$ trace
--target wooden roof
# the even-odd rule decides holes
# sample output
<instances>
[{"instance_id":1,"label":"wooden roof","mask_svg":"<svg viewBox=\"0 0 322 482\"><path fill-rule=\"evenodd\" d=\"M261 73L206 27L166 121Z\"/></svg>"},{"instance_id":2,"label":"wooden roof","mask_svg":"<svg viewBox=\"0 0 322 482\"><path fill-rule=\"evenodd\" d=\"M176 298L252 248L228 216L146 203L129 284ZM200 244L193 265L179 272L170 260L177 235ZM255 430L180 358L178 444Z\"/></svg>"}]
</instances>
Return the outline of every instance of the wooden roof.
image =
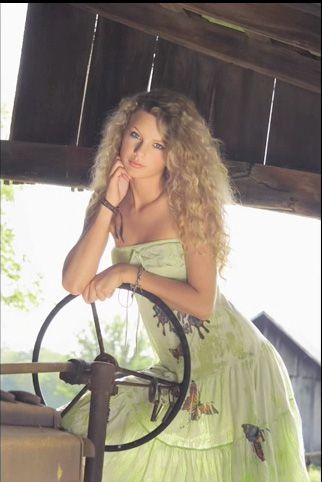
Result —
<instances>
[{"instance_id":1,"label":"wooden roof","mask_svg":"<svg viewBox=\"0 0 322 482\"><path fill-rule=\"evenodd\" d=\"M321 101L320 75L321 5L313 3L276 4L185 3L112 3L50 4L30 3L28 10L10 137L10 141L1 141L2 155L2 178L28 182L42 182L83 187L88 185L88 174L99 140L103 121L109 111L126 95L147 89L153 64L152 88L165 87L183 92L194 100L199 110L208 122L213 134L224 142L224 156L243 204L311 216L320 217Z\"/></svg>"}]
</instances>

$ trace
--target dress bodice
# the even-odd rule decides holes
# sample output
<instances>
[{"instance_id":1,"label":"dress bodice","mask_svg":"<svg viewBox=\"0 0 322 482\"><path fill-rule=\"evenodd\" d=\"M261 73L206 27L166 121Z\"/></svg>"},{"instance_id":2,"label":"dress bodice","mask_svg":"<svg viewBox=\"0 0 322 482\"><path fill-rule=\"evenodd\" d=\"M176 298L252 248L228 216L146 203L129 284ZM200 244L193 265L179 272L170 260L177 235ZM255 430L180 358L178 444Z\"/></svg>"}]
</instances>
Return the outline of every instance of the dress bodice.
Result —
<instances>
[{"instance_id":1,"label":"dress bodice","mask_svg":"<svg viewBox=\"0 0 322 482\"><path fill-rule=\"evenodd\" d=\"M143 243L122 247L114 247L112 251L112 264L119 263L141 264L148 271L163 276L184 281L186 280L186 271L183 246L180 240L176 239L169 239Z\"/></svg>"}]
</instances>

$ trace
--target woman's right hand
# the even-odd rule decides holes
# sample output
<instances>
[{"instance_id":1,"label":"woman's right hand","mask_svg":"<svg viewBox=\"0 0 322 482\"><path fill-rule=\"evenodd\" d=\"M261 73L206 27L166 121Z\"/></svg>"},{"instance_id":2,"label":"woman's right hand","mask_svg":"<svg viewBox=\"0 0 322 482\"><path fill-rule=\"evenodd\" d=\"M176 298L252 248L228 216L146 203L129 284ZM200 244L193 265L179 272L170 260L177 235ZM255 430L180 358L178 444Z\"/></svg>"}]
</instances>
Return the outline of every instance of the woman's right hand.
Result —
<instances>
[{"instance_id":1,"label":"woman's right hand","mask_svg":"<svg viewBox=\"0 0 322 482\"><path fill-rule=\"evenodd\" d=\"M117 206L119 205L127 193L128 191L129 185L131 178L127 172L119 156L118 156L110 172L105 197L112 205Z\"/></svg>"}]
</instances>

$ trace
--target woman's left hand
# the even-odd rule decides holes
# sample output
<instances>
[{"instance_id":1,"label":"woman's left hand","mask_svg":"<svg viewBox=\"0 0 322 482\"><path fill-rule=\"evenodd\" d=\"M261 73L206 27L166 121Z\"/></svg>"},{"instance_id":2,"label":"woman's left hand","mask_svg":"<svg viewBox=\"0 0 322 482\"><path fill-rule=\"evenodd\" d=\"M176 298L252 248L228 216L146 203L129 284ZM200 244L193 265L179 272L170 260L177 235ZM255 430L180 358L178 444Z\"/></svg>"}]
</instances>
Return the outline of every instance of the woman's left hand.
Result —
<instances>
[{"instance_id":1,"label":"woman's left hand","mask_svg":"<svg viewBox=\"0 0 322 482\"><path fill-rule=\"evenodd\" d=\"M112 297L113 293L123 282L123 264L118 264L110 267L95 276L91 281L86 287L82 294L84 301L89 304L99 300L103 301L107 298Z\"/></svg>"}]
</instances>

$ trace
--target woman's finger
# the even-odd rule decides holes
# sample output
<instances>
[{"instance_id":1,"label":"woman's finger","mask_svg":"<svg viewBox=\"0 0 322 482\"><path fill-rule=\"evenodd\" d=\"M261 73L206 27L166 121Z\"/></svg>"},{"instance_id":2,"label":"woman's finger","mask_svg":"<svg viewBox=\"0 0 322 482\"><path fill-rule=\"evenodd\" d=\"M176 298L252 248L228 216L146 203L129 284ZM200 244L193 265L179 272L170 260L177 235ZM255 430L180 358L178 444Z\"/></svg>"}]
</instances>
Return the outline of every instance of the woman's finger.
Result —
<instances>
[{"instance_id":1,"label":"woman's finger","mask_svg":"<svg viewBox=\"0 0 322 482\"><path fill-rule=\"evenodd\" d=\"M130 177L127 171L124 166L119 166L115 171L113 175L110 177L119 177L123 175L125 175L129 180L130 178Z\"/></svg>"},{"instance_id":2,"label":"woman's finger","mask_svg":"<svg viewBox=\"0 0 322 482\"><path fill-rule=\"evenodd\" d=\"M96 292L95 287L93 282L90 282L87 288L87 292L84 298L85 302L88 304L90 304L94 302L96 298Z\"/></svg>"},{"instance_id":3,"label":"woman's finger","mask_svg":"<svg viewBox=\"0 0 322 482\"><path fill-rule=\"evenodd\" d=\"M104 292L101 290L96 289L96 294L97 298L101 301L104 301L105 300L107 296L106 296L105 292Z\"/></svg>"},{"instance_id":4,"label":"woman's finger","mask_svg":"<svg viewBox=\"0 0 322 482\"><path fill-rule=\"evenodd\" d=\"M123 167L124 169L124 166L119 156L116 159L116 160L111 169L109 174L110 178L119 167Z\"/></svg>"},{"instance_id":5,"label":"woman's finger","mask_svg":"<svg viewBox=\"0 0 322 482\"><path fill-rule=\"evenodd\" d=\"M84 298L85 303L88 303L89 287L89 286L88 284L82 294L83 300Z\"/></svg>"}]
</instances>

